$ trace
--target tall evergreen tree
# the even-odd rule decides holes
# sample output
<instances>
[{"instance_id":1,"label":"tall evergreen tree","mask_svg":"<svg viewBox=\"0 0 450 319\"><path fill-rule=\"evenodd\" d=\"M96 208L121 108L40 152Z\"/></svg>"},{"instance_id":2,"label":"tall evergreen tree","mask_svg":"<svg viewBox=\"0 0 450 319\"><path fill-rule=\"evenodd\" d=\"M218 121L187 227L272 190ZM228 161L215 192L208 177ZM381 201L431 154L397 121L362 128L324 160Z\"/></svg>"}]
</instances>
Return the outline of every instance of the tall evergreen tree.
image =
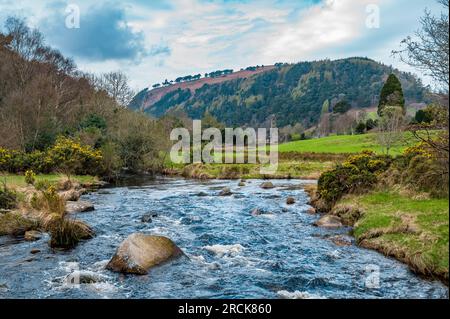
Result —
<instances>
[{"instance_id":1,"label":"tall evergreen tree","mask_svg":"<svg viewBox=\"0 0 450 319\"><path fill-rule=\"evenodd\" d=\"M394 106L401 107L404 113L406 112L405 107L405 101L401 83L398 78L394 74L390 74L381 91L379 103L378 108L378 115L381 116L383 115L383 111L386 106Z\"/></svg>"}]
</instances>

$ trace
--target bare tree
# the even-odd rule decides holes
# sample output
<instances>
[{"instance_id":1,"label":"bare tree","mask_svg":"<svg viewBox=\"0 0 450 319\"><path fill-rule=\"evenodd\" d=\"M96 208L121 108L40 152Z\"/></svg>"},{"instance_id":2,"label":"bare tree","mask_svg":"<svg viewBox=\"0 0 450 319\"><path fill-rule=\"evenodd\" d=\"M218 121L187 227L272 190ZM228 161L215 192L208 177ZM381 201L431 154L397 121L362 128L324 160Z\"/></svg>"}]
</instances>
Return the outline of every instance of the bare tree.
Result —
<instances>
[{"instance_id":1,"label":"bare tree","mask_svg":"<svg viewBox=\"0 0 450 319\"><path fill-rule=\"evenodd\" d=\"M122 71L116 71L103 74L99 77L94 76L90 79L92 84L99 89L106 91L108 95L112 98L119 104L124 107L128 106L135 94L128 84L128 78Z\"/></svg>"},{"instance_id":2,"label":"bare tree","mask_svg":"<svg viewBox=\"0 0 450 319\"><path fill-rule=\"evenodd\" d=\"M377 139L382 148L383 152L388 155L393 147L399 144L399 143L403 138L403 131L405 124L405 118L401 107L393 106L386 106L383 112L383 116L379 120Z\"/></svg>"},{"instance_id":3,"label":"bare tree","mask_svg":"<svg viewBox=\"0 0 450 319\"><path fill-rule=\"evenodd\" d=\"M403 48L398 51L393 51L393 55L398 55L402 61L413 67L425 72L432 77L443 90L448 93L449 81L449 18L448 14L449 6L449 0L436 0L446 8L439 16L433 16L429 10L425 10L425 15L420 19L421 28L413 36L409 36L401 42Z\"/></svg>"}]
</instances>

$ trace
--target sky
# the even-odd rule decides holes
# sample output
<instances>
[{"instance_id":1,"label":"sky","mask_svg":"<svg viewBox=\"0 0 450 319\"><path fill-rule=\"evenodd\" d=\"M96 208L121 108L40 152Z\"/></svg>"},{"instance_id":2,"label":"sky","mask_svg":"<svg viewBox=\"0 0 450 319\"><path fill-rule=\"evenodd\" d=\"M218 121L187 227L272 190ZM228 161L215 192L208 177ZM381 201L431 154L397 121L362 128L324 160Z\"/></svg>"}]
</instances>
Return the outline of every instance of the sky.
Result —
<instances>
[{"instance_id":1,"label":"sky","mask_svg":"<svg viewBox=\"0 0 450 319\"><path fill-rule=\"evenodd\" d=\"M435 13L440 12L440 7L434 0L146 0L127 0L123 1L101 0L44 1L28 0L0 0L0 26L9 15L26 18L28 24L41 30L45 37L46 43L73 58L79 68L84 71L98 73L120 70L127 74L133 89L138 90L166 80L192 74L201 74L221 69L238 69L255 65L269 65L279 62L291 63L324 59L336 59L357 56L368 57L403 70L415 73L423 79L425 84L431 84L430 79L400 62L398 58L392 56L391 51L399 48L401 40L410 35L419 27L418 21L426 8Z\"/></svg>"}]
</instances>

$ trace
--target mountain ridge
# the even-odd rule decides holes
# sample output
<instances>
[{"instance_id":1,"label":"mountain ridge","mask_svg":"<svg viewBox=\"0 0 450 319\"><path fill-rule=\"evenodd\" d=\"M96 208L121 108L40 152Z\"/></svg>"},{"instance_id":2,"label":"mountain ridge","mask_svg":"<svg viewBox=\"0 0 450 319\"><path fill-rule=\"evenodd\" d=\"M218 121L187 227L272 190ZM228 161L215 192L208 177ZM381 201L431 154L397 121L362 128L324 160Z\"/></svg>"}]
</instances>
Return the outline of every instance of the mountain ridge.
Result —
<instances>
[{"instance_id":1,"label":"mountain ridge","mask_svg":"<svg viewBox=\"0 0 450 319\"><path fill-rule=\"evenodd\" d=\"M262 67L259 72L233 73L214 82L209 79L210 83L204 79L178 84L160 89L141 91L134 99L132 108L141 110L155 117L160 117L175 109L183 109L191 118L202 118L207 111L228 125L257 125L266 121L270 117L275 116L278 126L300 123L308 127L317 123L325 100L330 101L331 109L339 100L346 100L355 108L373 107L378 101L379 93L388 75L392 72L399 77L408 103L420 103L426 101L427 90L415 76L367 58L359 57L352 57L338 60L323 60L290 64L278 64L274 66Z\"/></svg>"}]
</instances>

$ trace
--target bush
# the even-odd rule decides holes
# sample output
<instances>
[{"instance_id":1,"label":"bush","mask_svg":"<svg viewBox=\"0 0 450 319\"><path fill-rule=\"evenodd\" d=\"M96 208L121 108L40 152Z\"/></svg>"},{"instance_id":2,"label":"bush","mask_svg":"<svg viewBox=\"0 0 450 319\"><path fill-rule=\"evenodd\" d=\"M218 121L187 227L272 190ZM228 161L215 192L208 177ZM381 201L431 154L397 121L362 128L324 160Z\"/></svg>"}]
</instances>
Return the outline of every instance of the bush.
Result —
<instances>
[{"instance_id":1,"label":"bush","mask_svg":"<svg viewBox=\"0 0 450 319\"><path fill-rule=\"evenodd\" d=\"M30 203L33 208L50 214L57 214L61 215L64 214L65 208L65 202L58 194L54 186L50 186L45 190L41 191L41 193L35 193L31 199Z\"/></svg>"},{"instance_id":2,"label":"bush","mask_svg":"<svg viewBox=\"0 0 450 319\"><path fill-rule=\"evenodd\" d=\"M36 174L32 171L34 170L27 170L25 174L25 180L26 184L30 185L34 185L36 181Z\"/></svg>"},{"instance_id":3,"label":"bush","mask_svg":"<svg viewBox=\"0 0 450 319\"><path fill-rule=\"evenodd\" d=\"M10 190L4 185L3 185L1 186L0 187L0 209L4 209L8 210L10 209L14 209L17 205L18 200L17 195L14 191Z\"/></svg>"},{"instance_id":4,"label":"bush","mask_svg":"<svg viewBox=\"0 0 450 319\"><path fill-rule=\"evenodd\" d=\"M69 218L64 214L62 215L54 215L50 217L45 225L47 230L50 234L51 239L49 244L53 248L69 249L73 248L78 244L80 240L93 238L94 234L91 228L86 224L80 221Z\"/></svg>"},{"instance_id":5,"label":"bush","mask_svg":"<svg viewBox=\"0 0 450 319\"><path fill-rule=\"evenodd\" d=\"M49 188L52 184L47 180L37 180L34 184L35 189L39 191L43 191Z\"/></svg>"},{"instance_id":6,"label":"bush","mask_svg":"<svg viewBox=\"0 0 450 319\"><path fill-rule=\"evenodd\" d=\"M89 146L81 144L80 141L61 136L57 138L55 145L49 149L47 157L48 161L53 163L54 168L58 169L68 176L72 174L87 175L97 175L101 167L102 161L102 156L100 151L96 150Z\"/></svg>"},{"instance_id":7,"label":"bush","mask_svg":"<svg viewBox=\"0 0 450 319\"><path fill-rule=\"evenodd\" d=\"M355 129L356 134L364 134L366 130L366 124L363 122L359 122Z\"/></svg>"},{"instance_id":8,"label":"bush","mask_svg":"<svg viewBox=\"0 0 450 319\"><path fill-rule=\"evenodd\" d=\"M371 152L363 152L363 153L351 156L343 164L339 165L333 170L323 173L320 177L318 183L318 195L325 203L329 210L343 195L351 193L362 193L367 191L374 187L378 180L378 176L390 166L392 159L386 156L378 156Z\"/></svg>"},{"instance_id":9,"label":"bush","mask_svg":"<svg viewBox=\"0 0 450 319\"><path fill-rule=\"evenodd\" d=\"M382 181L388 186L401 185L408 187L409 189L421 192L428 192L433 197L448 197L449 190L448 179L447 164L442 163L442 159L436 156L432 151L427 144L422 142L412 147L406 149L402 155L397 157L387 172L383 174Z\"/></svg>"}]
</instances>

